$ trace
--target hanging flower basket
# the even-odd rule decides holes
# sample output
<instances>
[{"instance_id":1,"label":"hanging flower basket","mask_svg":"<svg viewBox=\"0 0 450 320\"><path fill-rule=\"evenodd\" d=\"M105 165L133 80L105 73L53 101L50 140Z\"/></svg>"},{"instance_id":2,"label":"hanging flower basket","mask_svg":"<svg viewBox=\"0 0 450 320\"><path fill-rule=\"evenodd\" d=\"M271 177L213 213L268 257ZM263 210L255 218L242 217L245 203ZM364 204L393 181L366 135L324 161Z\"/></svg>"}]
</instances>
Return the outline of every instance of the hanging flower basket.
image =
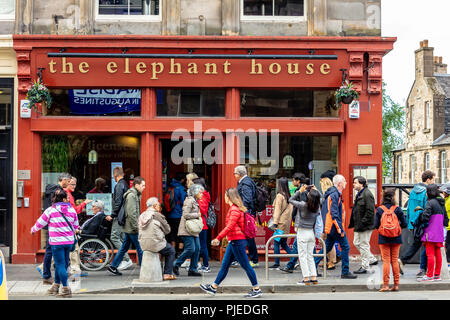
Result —
<instances>
[{"instance_id":1,"label":"hanging flower basket","mask_svg":"<svg viewBox=\"0 0 450 320\"><path fill-rule=\"evenodd\" d=\"M28 91L26 97L29 102L29 108L33 110L38 113L42 114L42 111L39 109L46 109L51 107L52 99L50 93L48 89L40 80L36 80L32 85Z\"/></svg>"},{"instance_id":2,"label":"hanging flower basket","mask_svg":"<svg viewBox=\"0 0 450 320\"><path fill-rule=\"evenodd\" d=\"M360 98L358 92L354 89L352 83L347 81L340 87L340 88L336 90L335 95L336 106L340 109L342 105L342 103L346 104L350 104L353 100Z\"/></svg>"}]
</instances>

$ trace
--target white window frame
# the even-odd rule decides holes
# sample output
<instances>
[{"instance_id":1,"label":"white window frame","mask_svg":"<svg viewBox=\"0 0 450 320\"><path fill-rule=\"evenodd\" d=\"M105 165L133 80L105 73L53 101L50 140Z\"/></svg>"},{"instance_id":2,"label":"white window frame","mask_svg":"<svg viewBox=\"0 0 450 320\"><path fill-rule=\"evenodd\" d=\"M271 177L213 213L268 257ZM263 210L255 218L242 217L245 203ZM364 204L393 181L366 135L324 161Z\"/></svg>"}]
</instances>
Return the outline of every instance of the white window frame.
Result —
<instances>
[{"instance_id":1,"label":"white window frame","mask_svg":"<svg viewBox=\"0 0 450 320\"><path fill-rule=\"evenodd\" d=\"M15 19L15 15L16 1L14 1L13 8L14 9L12 14L0 14L0 20L3 21L14 21Z\"/></svg>"},{"instance_id":2,"label":"white window frame","mask_svg":"<svg viewBox=\"0 0 450 320\"><path fill-rule=\"evenodd\" d=\"M161 15L162 7L162 2L165 0L159 0L159 14L157 15L111 15L99 14L99 0L95 0L95 20L98 21L103 21L101 20L108 21L114 20L127 21L137 21L154 22L158 22L162 21L162 13Z\"/></svg>"},{"instance_id":3,"label":"white window frame","mask_svg":"<svg viewBox=\"0 0 450 320\"><path fill-rule=\"evenodd\" d=\"M397 158L398 173L396 174L398 174L397 179L397 183L399 183L400 185L401 181L403 172L402 173L403 169L402 162L402 157L400 154Z\"/></svg>"},{"instance_id":4,"label":"white window frame","mask_svg":"<svg viewBox=\"0 0 450 320\"><path fill-rule=\"evenodd\" d=\"M240 0L240 20L243 21L247 21L272 22L287 22L285 23L291 22L289 23L301 22L306 21L307 9L307 0L304 0L304 15L302 16L254 16L244 15L244 3L243 5L244 0ZM273 2L276 0L272 0Z\"/></svg>"},{"instance_id":5,"label":"white window frame","mask_svg":"<svg viewBox=\"0 0 450 320\"><path fill-rule=\"evenodd\" d=\"M415 155L410 155L410 183L413 184L414 184L415 178Z\"/></svg>"},{"instance_id":6,"label":"white window frame","mask_svg":"<svg viewBox=\"0 0 450 320\"><path fill-rule=\"evenodd\" d=\"M424 155L424 158L425 170L430 170L430 155L427 151Z\"/></svg>"},{"instance_id":7,"label":"white window frame","mask_svg":"<svg viewBox=\"0 0 450 320\"><path fill-rule=\"evenodd\" d=\"M440 154L440 163L441 169L440 176L441 184L447 183L446 182L447 174L446 162L447 160L446 151L441 151Z\"/></svg>"},{"instance_id":8,"label":"white window frame","mask_svg":"<svg viewBox=\"0 0 450 320\"><path fill-rule=\"evenodd\" d=\"M431 102L427 101L425 103L425 121L424 126L425 124L425 129L430 129L430 103Z\"/></svg>"}]
</instances>

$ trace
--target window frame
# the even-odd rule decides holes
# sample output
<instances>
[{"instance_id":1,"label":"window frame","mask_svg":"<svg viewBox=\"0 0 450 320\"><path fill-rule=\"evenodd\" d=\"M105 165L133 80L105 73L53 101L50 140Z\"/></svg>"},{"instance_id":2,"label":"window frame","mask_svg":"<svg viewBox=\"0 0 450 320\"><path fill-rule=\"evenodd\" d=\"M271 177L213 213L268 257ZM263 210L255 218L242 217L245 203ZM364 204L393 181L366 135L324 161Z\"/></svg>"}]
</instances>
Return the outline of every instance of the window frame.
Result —
<instances>
[{"instance_id":1,"label":"window frame","mask_svg":"<svg viewBox=\"0 0 450 320\"><path fill-rule=\"evenodd\" d=\"M414 118L413 115L414 109L414 105L412 105L410 106L409 123L409 132L412 133L414 132L413 127Z\"/></svg>"},{"instance_id":2,"label":"window frame","mask_svg":"<svg viewBox=\"0 0 450 320\"><path fill-rule=\"evenodd\" d=\"M401 183L402 176L403 172L402 159L402 155L398 155L397 158L398 171L397 172L397 183Z\"/></svg>"},{"instance_id":3,"label":"window frame","mask_svg":"<svg viewBox=\"0 0 450 320\"><path fill-rule=\"evenodd\" d=\"M446 163L447 159L446 150L444 150L440 152L440 176L441 184L445 183L446 182L444 178L447 178L447 168Z\"/></svg>"},{"instance_id":4,"label":"window frame","mask_svg":"<svg viewBox=\"0 0 450 320\"><path fill-rule=\"evenodd\" d=\"M430 156L429 152L425 152L424 157L424 171L429 170L430 170Z\"/></svg>"},{"instance_id":5,"label":"window frame","mask_svg":"<svg viewBox=\"0 0 450 320\"><path fill-rule=\"evenodd\" d=\"M244 0L240 0L240 21L247 22L284 22L289 23L304 22L308 19L306 18L308 9L307 4L308 0L303 0L304 2L303 4L304 12L303 16L273 16L275 15L269 16L256 15L254 16L244 15ZM272 0L273 4L276 0Z\"/></svg>"},{"instance_id":6,"label":"window frame","mask_svg":"<svg viewBox=\"0 0 450 320\"><path fill-rule=\"evenodd\" d=\"M415 169L416 171L415 164L415 155L410 155L410 183L413 184L414 184L415 178Z\"/></svg>"},{"instance_id":7,"label":"window frame","mask_svg":"<svg viewBox=\"0 0 450 320\"><path fill-rule=\"evenodd\" d=\"M424 109L425 107L424 114L424 128L425 130L430 129L430 101L426 101L425 104Z\"/></svg>"},{"instance_id":8,"label":"window frame","mask_svg":"<svg viewBox=\"0 0 450 320\"><path fill-rule=\"evenodd\" d=\"M133 22L134 21L157 22L161 22L162 20L162 0L158 0L159 2L159 14L157 15L129 15L131 14L125 15L110 15L100 14L99 11L99 0L96 0L94 8L95 12L94 17L95 15L95 21L107 21L116 20L125 21L129 21ZM132 0L127 0L130 1Z\"/></svg>"},{"instance_id":9,"label":"window frame","mask_svg":"<svg viewBox=\"0 0 450 320\"><path fill-rule=\"evenodd\" d=\"M11 14L0 14L0 21L15 21L15 16L16 12L15 7L16 9L16 1L14 1L13 4L13 13Z\"/></svg>"}]
</instances>

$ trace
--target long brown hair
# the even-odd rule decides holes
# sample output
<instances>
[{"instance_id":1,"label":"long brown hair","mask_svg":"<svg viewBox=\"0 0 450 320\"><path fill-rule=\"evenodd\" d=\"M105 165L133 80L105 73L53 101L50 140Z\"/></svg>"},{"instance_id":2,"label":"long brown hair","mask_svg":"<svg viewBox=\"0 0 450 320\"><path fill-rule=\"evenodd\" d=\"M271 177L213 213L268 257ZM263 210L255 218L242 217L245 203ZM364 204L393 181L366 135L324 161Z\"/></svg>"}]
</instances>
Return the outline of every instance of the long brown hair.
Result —
<instances>
[{"instance_id":1,"label":"long brown hair","mask_svg":"<svg viewBox=\"0 0 450 320\"><path fill-rule=\"evenodd\" d=\"M247 212L247 208L245 207L241 198L236 188L230 188L225 191L225 193L226 195L232 203L238 207L242 212Z\"/></svg>"}]
</instances>

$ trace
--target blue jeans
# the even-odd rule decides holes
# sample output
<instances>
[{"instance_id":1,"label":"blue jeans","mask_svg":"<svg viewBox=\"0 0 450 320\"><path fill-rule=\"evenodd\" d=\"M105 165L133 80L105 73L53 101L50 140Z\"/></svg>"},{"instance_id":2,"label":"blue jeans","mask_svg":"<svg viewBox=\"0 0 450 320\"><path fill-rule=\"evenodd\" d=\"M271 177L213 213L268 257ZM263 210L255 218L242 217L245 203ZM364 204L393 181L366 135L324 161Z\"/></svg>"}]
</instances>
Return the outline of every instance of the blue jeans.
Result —
<instances>
[{"instance_id":1,"label":"blue jeans","mask_svg":"<svg viewBox=\"0 0 450 320\"><path fill-rule=\"evenodd\" d=\"M280 238L280 241L274 241L274 254L279 254L280 252L280 246L288 253L286 254L291 254L292 252L290 248L287 243L287 238ZM275 265L280 265L280 258L275 258ZM296 242L298 241L293 241Z\"/></svg>"},{"instance_id":2,"label":"blue jeans","mask_svg":"<svg viewBox=\"0 0 450 320\"><path fill-rule=\"evenodd\" d=\"M67 261L69 261L70 251L73 245L69 244L64 245L52 245L51 248L54 261L55 265L55 284L61 284L65 287L68 287Z\"/></svg>"},{"instance_id":3,"label":"blue jeans","mask_svg":"<svg viewBox=\"0 0 450 320\"><path fill-rule=\"evenodd\" d=\"M50 246L48 236L47 238L46 247L44 256L43 265L43 278L46 279L50 279L52 276L51 272L52 252L52 246Z\"/></svg>"},{"instance_id":4,"label":"blue jeans","mask_svg":"<svg viewBox=\"0 0 450 320\"><path fill-rule=\"evenodd\" d=\"M287 269L293 270L298 260L298 256L296 257L294 257L290 258L290 259L286 266ZM293 247L291 251L291 253L295 254L299 254L298 253L297 239L296 238L293 244Z\"/></svg>"},{"instance_id":5,"label":"blue jeans","mask_svg":"<svg viewBox=\"0 0 450 320\"><path fill-rule=\"evenodd\" d=\"M207 234L208 230L202 230L199 235L200 247L200 257L202 258L203 262L202 266L209 267L209 259L207 243Z\"/></svg>"},{"instance_id":6,"label":"blue jeans","mask_svg":"<svg viewBox=\"0 0 450 320\"><path fill-rule=\"evenodd\" d=\"M255 271L251 266L247 257L246 250L247 240L233 240L228 243L225 254L222 261L221 267L214 283L218 286L226 277L230 267L231 263L235 260L237 260L242 268L245 270L248 277L253 287L257 286L258 284Z\"/></svg>"},{"instance_id":7,"label":"blue jeans","mask_svg":"<svg viewBox=\"0 0 450 320\"><path fill-rule=\"evenodd\" d=\"M200 253L200 242L199 237L189 236L180 236L184 244L184 249L174 264L175 267L180 267L186 259L190 258L190 262L189 271L197 271L198 262Z\"/></svg>"},{"instance_id":8,"label":"blue jeans","mask_svg":"<svg viewBox=\"0 0 450 320\"><path fill-rule=\"evenodd\" d=\"M128 251L132 242L135 247L137 252L138 258L138 264L141 265L141 264L143 253L138 240L138 234L134 234L124 233L124 238L121 246L111 265L112 267L117 268L122 261L124 256Z\"/></svg>"},{"instance_id":9,"label":"blue jeans","mask_svg":"<svg viewBox=\"0 0 450 320\"><path fill-rule=\"evenodd\" d=\"M349 273L349 250L350 248L346 234L345 233L343 237L333 229L327 236L327 238L325 242L326 246L326 253L328 254L333 248L333 247L337 241L341 248L341 252L342 270L340 274L345 275ZM313 260L315 260L316 267L322 259L322 257L317 257ZM319 252L321 253L324 251L322 250Z\"/></svg>"}]
</instances>

